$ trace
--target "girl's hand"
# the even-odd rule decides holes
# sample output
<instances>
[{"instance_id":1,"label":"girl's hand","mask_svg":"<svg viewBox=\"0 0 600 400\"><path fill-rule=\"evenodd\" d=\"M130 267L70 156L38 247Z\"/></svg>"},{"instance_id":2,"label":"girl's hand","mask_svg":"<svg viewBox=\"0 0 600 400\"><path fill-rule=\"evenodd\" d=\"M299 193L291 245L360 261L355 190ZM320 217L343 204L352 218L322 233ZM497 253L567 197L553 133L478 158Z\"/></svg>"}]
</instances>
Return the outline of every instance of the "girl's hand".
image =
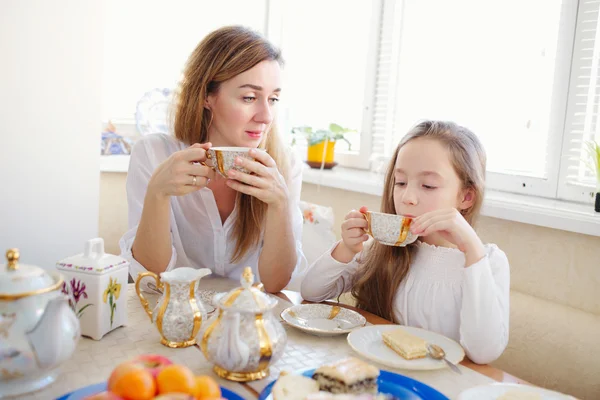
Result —
<instances>
[{"instance_id":1,"label":"girl's hand","mask_svg":"<svg viewBox=\"0 0 600 400\"><path fill-rule=\"evenodd\" d=\"M176 196L180 196L197 191L205 187L210 180L214 178L214 171L209 167L197 163L206 161L206 150L211 147L211 143L204 143L202 144L195 144L186 149L174 153L156 168L148 184L148 193L157 195L163 197Z\"/></svg>"},{"instance_id":2,"label":"girl's hand","mask_svg":"<svg viewBox=\"0 0 600 400\"><path fill-rule=\"evenodd\" d=\"M265 151L255 149L251 149L248 154L256 160L252 160L241 157L236 158L235 164L243 167L250 171L252 174L242 172L232 169L228 171L229 180L227 181L227 185L237 191L255 197L271 206L287 206L288 200L288 189L285 180L278 170L275 162L271 156Z\"/></svg>"},{"instance_id":3,"label":"girl's hand","mask_svg":"<svg viewBox=\"0 0 600 400\"><path fill-rule=\"evenodd\" d=\"M345 219L341 226L342 244L349 253L353 256L363 250L363 243L368 240L368 235L365 233L368 226L367 220L361 212L367 212L367 207L360 207L360 212L355 210L350 211L345 217Z\"/></svg>"},{"instance_id":4,"label":"girl's hand","mask_svg":"<svg viewBox=\"0 0 600 400\"><path fill-rule=\"evenodd\" d=\"M442 238L455 245L464 253L467 259L467 267L482 258L485 254L485 250L479 237L471 226L455 208L450 208L428 212L414 219L411 225L411 232L423 236L427 236L437 232Z\"/></svg>"}]
</instances>

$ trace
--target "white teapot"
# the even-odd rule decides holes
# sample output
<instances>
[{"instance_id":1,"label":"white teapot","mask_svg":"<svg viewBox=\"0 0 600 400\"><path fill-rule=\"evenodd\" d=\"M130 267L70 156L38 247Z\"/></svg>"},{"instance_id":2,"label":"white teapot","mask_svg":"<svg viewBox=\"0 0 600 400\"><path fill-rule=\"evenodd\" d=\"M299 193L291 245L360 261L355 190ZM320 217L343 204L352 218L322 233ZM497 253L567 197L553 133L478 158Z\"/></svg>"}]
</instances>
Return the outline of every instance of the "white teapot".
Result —
<instances>
[{"instance_id":1,"label":"white teapot","mask_svg":"<svg viewBox=\"0 0 600 400\"><path fill-rule=\"evenodd\" d=\"M203 336L201 348L205 356L214 366L214 370L217 375L225 379L242 382L262 379L268 375L270 366L277 362L284 353L287 337L285 330L272 311L278 301L274 298L269 296L258 288L253 286L254 276L250 267L246 267L242 275L241 282L242 286L229 292L215 295L215 302L219 310L217 315L207 328Z\"/></svg>"},{"instance_id":2,"label":"white teapot","mask_svg":"<svg viewBox=\"0 0 600 400\"><path fill-rule=\"evenodd\" d=\"M18 395L41 389L55 380L58 374L58 366L71 357L76 347L80 334L79 321L69 305L69 298L62 292L64 279L58 272L47 272L43 269L35 266L19 264L19 253L17 249L12 249L6 252L8 263L0 266L0 398Z\"/></svg>"}]
</instances>

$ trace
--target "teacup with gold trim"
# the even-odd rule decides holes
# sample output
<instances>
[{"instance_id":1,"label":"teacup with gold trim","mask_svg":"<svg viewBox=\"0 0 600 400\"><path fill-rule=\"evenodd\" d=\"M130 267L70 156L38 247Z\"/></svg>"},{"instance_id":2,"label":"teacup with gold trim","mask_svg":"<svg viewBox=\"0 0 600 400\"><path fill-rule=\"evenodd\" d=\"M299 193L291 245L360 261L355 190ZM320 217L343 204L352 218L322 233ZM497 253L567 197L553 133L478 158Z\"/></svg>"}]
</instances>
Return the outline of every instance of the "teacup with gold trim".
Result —
<instances>
[{"instance_id":1,"label":"teacup with gold trim","mask_svg":"<svg viewBox=\"0 0 600 400\"><path fill-rule=\"evenodd\" d=\"M249 151L253 148L241 147L214 147L207 150L207 157L208 161L202 164L208 166L217 172L223 177L228 178L228 171L232 169L247 173L252 173L244 167L235 164L236 157L246 158L251 160L255 159L249 155ZM256 148L257 151L265 151L264 149Z\"/></svg>"},{"instance_id":2,"label":"teacup with gold trim","mask_svg":"<svg viewBox=\"0 0 600 400\"><path fill-rule=\"evenodd\" d=\"M391 246L405 246L417 240L418 235L413 234L410 230L410 226L413 218L400 215L383 213L370 211L362 212L368 222L367 233L380 243Z\"/></svg>"}]
</instances>

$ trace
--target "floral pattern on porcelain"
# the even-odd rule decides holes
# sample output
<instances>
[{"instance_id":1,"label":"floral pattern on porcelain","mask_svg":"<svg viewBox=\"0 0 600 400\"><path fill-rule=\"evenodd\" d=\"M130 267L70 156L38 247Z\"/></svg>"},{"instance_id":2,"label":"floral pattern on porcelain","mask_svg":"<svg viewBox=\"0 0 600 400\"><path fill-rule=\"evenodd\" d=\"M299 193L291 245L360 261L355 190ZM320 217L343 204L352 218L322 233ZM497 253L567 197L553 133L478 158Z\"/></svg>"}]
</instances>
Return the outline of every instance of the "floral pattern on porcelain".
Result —
<instances>
[{"instance_id":1,"label":"floral pattern on porcelain","mask_svg":"<svg viewBox=\"0 0 600 400\"><path fill-rule=\"evenodd\" d=\"M397 244L401 233L404 217L401 215L380 213L369 211L370 219L369 230L373 237L376 240L383 244L393 246L405 246L414 242L417 240L418 236L413 234L409 230L405 240L401 243Z\"/></svg>"},{"instance_id":2,"label":"floral pattern on porcelain","mask_svg":"<svg viewBox=\"0 0 600 400\"><path fill-rule=\"evenodd\" d=\"M209 159L210 159L214 169L221 175L226 178L228 178L227 173L231 168L246 173L250 173L252 172L243 167L235 165L235 161L236 157L241 157L253 160L255 159L248 155L249 148L223 147L217 147L208 149ZM222 161L222 169L220 169L217 161L220 157ZM261 148L256 150L262 150Z\"/></svg>"},{"instance_id":3,"label":"floral pattern on porcelain","mask_svg":"<svg viewBox=\"0 0 600 400\"><path fill-rule=\"evenodd\" d=\"M242 286L227 293L216 295L214 299L219 310L217 315L213 316L203 336L201 348L208 360L216 366L230 374L239 374L235 379L248 380L258 379L262 373L266 373L268 367L278 361L283 354L287 341L287 335L281 323L273 314L273 309L278 301L253 285L254 281L254 275L250 267L245 267L240 280ZM218 375L229 380L228 376L221 375L216 368Z\"/></svg>"},{"instance_id":4,"label":"floral pattern on porcelain","mask_svg":"<svg viewBox=\"0 0 600 400\"><path fill-rule=\"evenodd\" d=\"M87 300L88 296L86 289L86 284L83 282L74 278L72 278L69 283L70 287L67 286L67 282L63 282L61 290L62 293L68 296L69 300L69 305L78 318L81 318L88 307L93 306L93 304L89 303L77 309L77 305L82 297Z\"/></svg>"},{"instance_id":5,"label":"floral pattern on porcelain","mask_svg":"<svg viewBox=\"0 0 600 400\"><path fill-rule=\"evenodd\" d=\"M86 271L90 272L93 271L98 273L102 273L109 270L120 266L127 263L127 260L124 260L118 263L109 265L102 267L81 266L68 263L57 263L57 265L66 268L82 271Z\"/></svg>"},{"instance_id":6,"label":"floral pattern on porcelain","mask_svg":"<svg viewBox=\"0 0 600 400\"><path fill-rule=\"evenodd\" d=\"M358 327L363 327L366 323L365 317L354 311L346 308L340 307L339 312L331 321L337 322L338 329L326 329L318 327L320 321L330 320L330 317L333 307L329 305L321 304L302 304L287 308L281 314L282 319L287 323L294 327L309 333L320 334L326 336L347 333ZM316 321L315 326L311 326L311 321ZM307 326L299 321L307 321Z\"/></svg>"},{"instance_id":7,"label":"floral pattern on porcelain","mask_svg":"<svg viewBox=\"0 0 600 400\"><path fill-rule=\"evenodd\" d=\"M165 286L170 285L168 302L163 316L162 325L162 333L165 339L172 342L183 342L190 340L193 330L193 314L194 312L190 303L190 283L165 283ZM153 317L152 323L156 323L159 315L159 311L165 300L165 296L166 290L164 290L152 313ZM202 321L206 320L206 311L201 301L196 297L198 307L202 316Z\"/></svg>"},{"instance_id":8,"label":"floral pattern on porcelain","mask_svg":"<svg viewBox=\"0 0 600 400\"><path fill-rule=\"evenodd\" d=\"M108 299L108 304L110 308L110 325L112 329L114 318L114 313L116 312L117 304L116 300L119 298L121 290L121 284L117 283L117 279L109 278L109 283L106 289L103 294L103 302L106 304Z\"/></svg>"},{"instance_id":9,"label":"floral pattern on porcelain","mask_svg":"<svg viewBox=\"0 0 600 400\"><path fill-rule=\"evenodd\" d=\"M260 342L258 332L256 328L256 315L252 313L239 313L229 310L223 311L221 323L216 326L207 343L208 359L213 361L217 365L231 372L242 373L250 373L259 370L260 354ZM271 345L272 353L269 364L271 365L278 361L284 353L287 337L285 329L271 313L263 314L265 330ZM210 319L209 326L215 319Z\"/></svg>"},{"instance_id":10,"label":"floral pattern on porcelain","mask_svg":"<svg viewBox=\"0 0 600 400\"><path fill-rule=\"evenodd\" d=\"M16 320L16 313L1 313L0 316L0 337L3 337L4 339L8 339L10 329L15 322Z\"/></svg>"}]
</instances>

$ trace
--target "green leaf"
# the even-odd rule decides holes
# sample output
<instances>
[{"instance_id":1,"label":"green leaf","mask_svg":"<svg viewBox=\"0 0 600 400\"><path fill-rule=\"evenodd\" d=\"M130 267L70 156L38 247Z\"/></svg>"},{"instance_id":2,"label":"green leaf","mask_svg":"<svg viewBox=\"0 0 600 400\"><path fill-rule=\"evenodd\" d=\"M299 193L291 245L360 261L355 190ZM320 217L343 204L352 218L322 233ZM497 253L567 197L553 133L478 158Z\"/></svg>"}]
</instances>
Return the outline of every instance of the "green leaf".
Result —
<instances>
[{"instance_id":1,"label":"green leaf","mask_svg":"<svg viewBox=\"0 0 600 400\"><path fill-rule=\"evenodd\" d=\"M80 309L79 310L77 313L77 317L80 318L83 314L84 310L90 306L93 306L93 304L89 303L91 304L88 304L84 306Z\"/></svg>"},{"instance_id":2,"label":"green leaf","mask_svg":"<svg viewBox=\"0 0 600 400\"><path fill-rule=\"evenodd\" d=\"M312 127L308 126L298 126L300 127L296 127L292 128L292 133L304 133L308 134L312 133Z\"/></svg>"},{"instance_id":3,"label":"green leaf","mask_svg":"<svg viewBox=\"0 0 600 400\"><path fill-rule=\"evenodd\" d=\"M348 130L346 130L346 129L337 124L333 123L332 122L329 126L329 130L334 133L342 133Z\"/></svg>"},{"instance_id":4,"label":"green leaf","mask_svg":"<svg viewBox=\"0 0 600 400\"><path fill-rule=\"evenodd\" d=\"M596 179L600 184L600 145L596 142L591 140L585 142L585 149L589 159L584 159L580 160L588 167L590 171L596 175Z\"/></svg>"}]
</instances>

